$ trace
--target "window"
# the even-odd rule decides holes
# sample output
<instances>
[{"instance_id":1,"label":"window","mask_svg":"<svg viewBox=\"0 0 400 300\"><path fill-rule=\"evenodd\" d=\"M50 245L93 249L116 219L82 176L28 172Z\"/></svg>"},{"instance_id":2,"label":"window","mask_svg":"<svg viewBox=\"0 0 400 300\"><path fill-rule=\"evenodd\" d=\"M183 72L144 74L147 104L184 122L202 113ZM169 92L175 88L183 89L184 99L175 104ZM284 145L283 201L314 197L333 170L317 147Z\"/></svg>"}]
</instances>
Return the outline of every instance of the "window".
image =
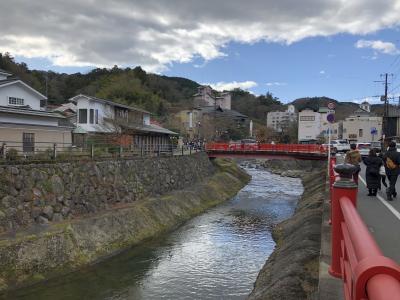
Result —
<instances>
[{"instance_id":1,"label":"window","mask_svg":"<svg viewBox=\"0 0 400 300\"><path fill-rule=\"evenodd\" d=\"M23 133L23 152L27 153L27 152L31 153L35 151L34 150L35 138L34 133Z\"/></svg>"},{"instance_id":2,"label":"window","mask_svg":"<svg viewBox=\"0 0 400 300\"><path fill-rule=\"evenodd\" d=\"M363 135L363 129L359 129L359 137L362 137Z\"/></svg>"},{"instance_id":3,"label":"window","mask_svg":"<svg viewBox=\"0 0 400 300\"><path fill-rule=\"evenodd\" d=\"M96 109L95 112L95 123L98 124L98 109Z\"/></svg>"},{"instance_id":4,"label":"window","mask_svg":"<svg viewBox=\"0 0 400 300\"><path fill-rule=\"evenodd\" d=\"M23 106L24 104L24 99L20 98L13 97L9 97L8 99L9 101L9 105L14 105Z\"/></svg>"},{"instance_id":5,"label":"window","mask_svg":"<svg viewBox=\"0 0 400 300\"><path fill-rule=\"evenodd\" d=\"M315 116L300 116L300 121L315 121Z\"/></svg>"},{"instance_id":6,"label":"window","mask_svg":"<svg viewBox=\"0 0 400 300\"><path fill-rule=\"evenodd\" d=\"M78 119L80 124L86 124L87 122L87 109L79 109L79 114Z\"/></svg>"},{"instance_id":7,"label":"window","mask_svg":"<svg viewBox=\"0 0 400 300\"><path fill-rule=\"evenodd\" d=\"M94 109L90 109L89 112L89 120L90 124L94 124Z\"/></svg>"}]
</instances>

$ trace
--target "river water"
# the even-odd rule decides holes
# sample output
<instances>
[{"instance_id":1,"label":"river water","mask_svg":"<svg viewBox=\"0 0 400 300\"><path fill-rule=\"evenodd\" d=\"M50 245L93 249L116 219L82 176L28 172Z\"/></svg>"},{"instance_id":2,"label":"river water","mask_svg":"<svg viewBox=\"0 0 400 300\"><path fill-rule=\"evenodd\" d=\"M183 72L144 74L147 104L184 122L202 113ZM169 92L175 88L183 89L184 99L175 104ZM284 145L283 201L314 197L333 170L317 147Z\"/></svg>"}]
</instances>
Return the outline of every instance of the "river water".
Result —
<instances>
[{"instance_id":1,"label":"river water","mask_svg":"<svg viewBox=\"0 0 400 300\"><path fill-rule=\"evenodd\" d=\"M287 218L292 214L303 189L299 179L279 177L263 169L244 167L252 177L252 181L233 198L223 204L211 209L189 221L170 234L126 251L101 263L39 285L20 290L6 298L38 300L91 299L107 299L111 300L134 299L244 299L251 291L259 271L275 246L271 236L271 229L273 225Z\"/></svg>"}]
</instances>

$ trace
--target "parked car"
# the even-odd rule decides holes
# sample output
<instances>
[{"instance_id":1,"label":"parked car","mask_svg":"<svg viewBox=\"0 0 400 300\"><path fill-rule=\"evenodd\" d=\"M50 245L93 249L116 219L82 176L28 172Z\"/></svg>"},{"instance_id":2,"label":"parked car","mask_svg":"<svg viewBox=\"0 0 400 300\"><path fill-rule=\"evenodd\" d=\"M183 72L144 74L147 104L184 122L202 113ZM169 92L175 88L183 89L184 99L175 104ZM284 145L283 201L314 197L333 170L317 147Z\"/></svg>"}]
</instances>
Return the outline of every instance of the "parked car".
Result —
<instances>
[{"instance_id":1,"label":"parked car","mask_svg":"<svg viewBox=\"0 0 400 300\"><path fill-rule=\"evenodd\" d=\"M331 142L331 146L334 152L346 152L350 150L350 144L346 141L348 140L332 140Z\"/></svg>"},{"instance_id":2,"label":"parked car","mask_svg":"<svg viewBox=\"0 0 400 300\"><path fill-rule=\"evenodd\" d=\"M373 149L377 152L375 153L380 153L382 150L382 143L379 141L374 141L370 143L371 145L371 149Z\"/></svg>"},{"instance_id":3,"label":"parked car","mask_svg":"<svg viewBox=\"0 0 400 300\"><path fill-rule=\"evenodd\" d=\"M362 157L365 157L369 155L369 152L371 148L371 143L358 143L357 142L356 147Z\"/></svg>"}]
</instances>

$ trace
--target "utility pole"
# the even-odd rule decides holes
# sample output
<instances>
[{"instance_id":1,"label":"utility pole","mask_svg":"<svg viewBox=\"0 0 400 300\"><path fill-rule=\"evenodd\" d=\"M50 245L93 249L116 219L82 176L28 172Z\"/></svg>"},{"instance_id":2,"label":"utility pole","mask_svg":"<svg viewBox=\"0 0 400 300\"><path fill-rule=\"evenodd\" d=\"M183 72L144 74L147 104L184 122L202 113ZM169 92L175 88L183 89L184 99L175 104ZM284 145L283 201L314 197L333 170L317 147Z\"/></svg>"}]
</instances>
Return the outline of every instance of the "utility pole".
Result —
<instances>
[{"instance_id":1,"label":"utility pole","mask_svg":"<svg viewBox=\"0 0 400 300\"><path fill-rule=\"evenodd\" d=\"M384 83L385 87L384 92L384 96L381 97L381 101L385 102L384 103L383 115L382 122L382 139L383 145L386 137L388 133L388 116L389 112L388 99L388 73L384 73L386 74L381 74L381 78L382 77L384 76L384 80L378 81L373 81L375 82L379 82Z\"/></svg>"}]
</instances>

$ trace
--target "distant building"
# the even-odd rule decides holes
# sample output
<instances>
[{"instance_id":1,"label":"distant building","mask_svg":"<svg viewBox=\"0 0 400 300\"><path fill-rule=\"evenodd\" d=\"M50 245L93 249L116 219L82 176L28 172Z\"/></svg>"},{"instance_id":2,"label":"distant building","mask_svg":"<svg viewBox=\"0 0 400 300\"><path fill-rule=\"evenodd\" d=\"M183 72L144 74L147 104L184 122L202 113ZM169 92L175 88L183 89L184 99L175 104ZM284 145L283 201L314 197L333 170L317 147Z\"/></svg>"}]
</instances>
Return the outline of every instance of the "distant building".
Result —
<instances>
[{"instance_id":1,"label":"distant building","mask_svg":"<svg viewBox=\"0 0 400 300\"><path fill-rule=\"evenodd\" d=\"M145 145L151 147L159 145L167 145L171 144L170 137L178 134L151 122L149 112L138 108L121 104L108 100L80 94L70 99L69 101L76 104L77 110L77 118L76 127L74 131L77 144L84 143L87 138L95 140L104 140L125 145L134 145L138 147Z\"/></svg>"},{"instance_id":2,"label":"distant building","mask_svg":"<svg viewBox=\"0 0 400 300\"><path fill-rule=\"evenodd\" d=\"M45 108L47 97L42 94L8 72L0 69L0 146L5 142L8 148L14 148L20 152L29 153L34 153L52 148L55 142L60 146L66 147L71 146L71 127L66 120L66 118L59 113L46 111Z\"/></svg>"},{"instance_id":3,"label":"distant building","mask_svg":"<svg viewBox=\"0 0 400 300\"><path fill-rule=\"evenodd\" d=\"M223 109L227 109L230 110L231 108L231 96L230 92L219 92L213 91L213 89L209 86L199 86L198 88L198 92L194 95L193 96L193 106L196 107L205 107L209 106L220 107Z\"/></svg>"},{"instance_id":4,"label":"distant building","mask_svg":"<svg viewBox=\"0 0 400 300\"><path fill-rule=\"evenodd\" d=\"M325 136L328 132L329 124L327 120L327 114L329 110L325 107L321 107L317 109L310 108L306 107L299 111L298 118L298 138L299 142L303 142L312 140L316 141L321 138L325 138Z\"/></svg>"},{"instance_id":5,"label":"distant building","mask_svg":"<svg viewBox=\"0 0 400 300\"><path fill-rule=\"evenodd\" d=\"M377 116L373 113L371 113L370 106L369 102L363 102L358 109L354 112L342 122L342 129L339 133L341 136L341 138L356 142L367 142L376 141L381 138L382 132L382 117Z\"/></svg>"},{"instance_id":6,"label":"distant building","mask_svg":"<svg viewBox=\"0 0 400 300\"><path fill-rule=\"evenodd\" d=\"M282 132L289 127L290 123L297 122L297 114L296 114L294 105L288 105L287 110L282 112L283 111L278 111L268 112L267 117L267 127L272 128L276 131L278 132Z\"/></svg>"}]
</instances>

